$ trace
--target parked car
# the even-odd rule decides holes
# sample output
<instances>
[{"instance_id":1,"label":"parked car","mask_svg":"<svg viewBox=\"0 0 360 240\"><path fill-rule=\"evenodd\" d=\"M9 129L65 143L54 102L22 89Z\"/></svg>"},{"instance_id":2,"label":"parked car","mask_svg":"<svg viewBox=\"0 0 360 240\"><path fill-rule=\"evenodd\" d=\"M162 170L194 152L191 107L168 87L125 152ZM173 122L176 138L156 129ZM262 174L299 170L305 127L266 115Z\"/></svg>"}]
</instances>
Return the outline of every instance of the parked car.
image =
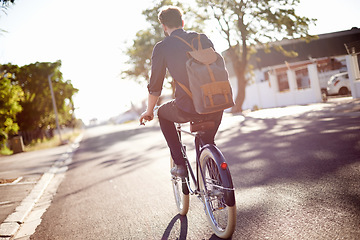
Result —
<instances>
[{"instance_id":1,"label":"parked car","mask_svg":"<svg viewBox=\"0 0 360 240\"><path fill-rule=\"evenodd\" d=\"M350 81L347 72L341 72L343 73L339 73L332 76L330 78L327 85L327 91L328 95L348 95L350 92Z\"/></svg>"}]
</instances>

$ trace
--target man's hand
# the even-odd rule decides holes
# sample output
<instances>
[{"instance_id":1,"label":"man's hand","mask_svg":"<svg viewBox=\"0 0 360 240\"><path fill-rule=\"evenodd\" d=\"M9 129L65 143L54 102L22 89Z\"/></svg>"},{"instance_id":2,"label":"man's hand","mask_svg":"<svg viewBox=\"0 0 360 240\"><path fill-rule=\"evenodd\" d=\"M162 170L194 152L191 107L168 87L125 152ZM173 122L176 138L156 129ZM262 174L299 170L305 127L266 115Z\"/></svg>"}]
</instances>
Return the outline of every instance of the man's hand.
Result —
<instances>
[{"instance_id":1,"label":"man's hand","mask_svg":"<svg viewBox=\"0 0 360 240\"><path fill-rule=\"evenodd\" d=\"M140 123L140 125L145 125L145 122L153 120L154 116L154 111L153 113L156 104L158 100L159 96L155 96L150 94L148 96L148 105L146 111L143 113L141 115L139 119Z\"/></svg>"},{"instance_id":2,"label":"man's hand","mask_svg":"<svg viewBox=\"0 0 360 240\"><path fill-rule=\"evenodd\" d=\"M140 125L145 125L146 120L147 121L149 121L153 120L154 116L153 112L152 111L150 112L146 111L142 113L139 119L140 123Z\"/></svg>"}]
</instances>

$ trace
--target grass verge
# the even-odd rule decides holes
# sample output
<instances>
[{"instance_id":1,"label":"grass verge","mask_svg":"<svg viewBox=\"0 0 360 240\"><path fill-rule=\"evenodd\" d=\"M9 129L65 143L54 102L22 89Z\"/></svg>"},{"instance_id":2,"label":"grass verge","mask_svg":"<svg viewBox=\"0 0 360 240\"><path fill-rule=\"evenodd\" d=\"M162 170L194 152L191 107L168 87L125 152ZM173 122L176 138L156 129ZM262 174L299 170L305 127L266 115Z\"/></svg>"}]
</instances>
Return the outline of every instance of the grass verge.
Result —
<instances>
[{"instance_id":1,"label":"grass verge","mask_svg":"<svg viewBox=\"0 0 360 240\"><path fill-rule=\"evenodd\" d=\"M78 129L74 129L74 130L65 134L61 134L62 138L60 141L60 137L57 135L50 139L40 140L35 141L28 145L24 147L24 152L40 150L54 147L62 145L73 142L83 131L84 130Z\"/></svg>"},{"instance_id":2,"label":"grass verge","mask_svg":"<svg viewBox=\"0 0 360 240\"><path fill-rule=\"evenodd\" d=\"M9 149L9 148L5 146L6 147L1 148L0 151L0 156L4 155L5 156L14 154L13 153L13 151Z\"/></svg>"}]
</instances>

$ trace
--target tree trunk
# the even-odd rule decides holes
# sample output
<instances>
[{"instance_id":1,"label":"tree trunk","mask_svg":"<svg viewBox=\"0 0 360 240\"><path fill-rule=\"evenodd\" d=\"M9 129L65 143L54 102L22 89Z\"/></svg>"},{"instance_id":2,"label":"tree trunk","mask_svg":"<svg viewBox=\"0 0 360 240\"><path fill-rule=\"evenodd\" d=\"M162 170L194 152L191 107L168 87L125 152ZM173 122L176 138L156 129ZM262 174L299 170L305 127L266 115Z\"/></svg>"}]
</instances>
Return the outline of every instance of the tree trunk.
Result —
<instances>
[{"instance_id":1,"label":"tree trunk","mask_svg":"<svg viewBox=\"0 0 360 240\"><path fill-rule=\"evenodd\" d=\"M237 79L237 84L238 90L237 95L235 99L235 105L232 109L232 112L235 113L241 113L243 109L242 108L243 102L244 104L245 97L246 91L245 93L246 83L244 71L238 70L235 71ZM242 67L238 65L233 67L241 68Z\"/></svg>"},{"instance_id":2,"label":"tree trunk","mask_svg":"<svg viewBox=\"0 0 360 240\"><path fill-rule=\"evenodd\" d=\"M239 113L243 111L242 106L244 102L245 98L245 89L246 85L245 72L245 68L244 64L240 61L239 57L236 53L234 48L230 48L229 50L230 54L230 57L233 67L237 80L237 94L235 100L235 106L231 109L232 113Z\"/></svg>"},{"instance_id":3,"label":"tree trunk","mask_svg":"<svg viewBox=\"0 0 360 240\"><path fill-rule=\"evenodd\" d=\"M232 109L232 113L239 113L243 111L242 106L244 102L246 91L245 93L246 84L246 80L245 75L248 62L247 55L248 55L247 42L246 43L248 33L245 25L243 19L244 21L243 15L238 15L238 19L237 26L241 34L241 51L239 55L236 53L237 48L230 47L230 49L233 66L237 78L238 90L237 95L235 99L235 105ZM239 42L237 46L239 48Z\"/></svg>"}]
</instances>

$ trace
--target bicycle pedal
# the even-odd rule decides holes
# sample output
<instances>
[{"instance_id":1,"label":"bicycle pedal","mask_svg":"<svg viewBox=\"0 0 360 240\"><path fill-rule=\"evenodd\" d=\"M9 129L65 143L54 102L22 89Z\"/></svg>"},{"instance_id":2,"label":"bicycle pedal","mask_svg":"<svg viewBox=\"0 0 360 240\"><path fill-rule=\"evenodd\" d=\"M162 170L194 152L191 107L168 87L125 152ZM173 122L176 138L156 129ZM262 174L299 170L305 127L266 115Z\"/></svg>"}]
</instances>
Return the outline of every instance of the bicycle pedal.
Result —
<instances>
[{"instance_id":1,"label":"bicycle pedal","mask_svg":"<svg viewBox=\"0 0 360 240\"><path fill-rule=\"evenodd\" d=\"M181 181L181 178L173 175L171 177L171 181Z\"/></svg>"}]
</instances>

